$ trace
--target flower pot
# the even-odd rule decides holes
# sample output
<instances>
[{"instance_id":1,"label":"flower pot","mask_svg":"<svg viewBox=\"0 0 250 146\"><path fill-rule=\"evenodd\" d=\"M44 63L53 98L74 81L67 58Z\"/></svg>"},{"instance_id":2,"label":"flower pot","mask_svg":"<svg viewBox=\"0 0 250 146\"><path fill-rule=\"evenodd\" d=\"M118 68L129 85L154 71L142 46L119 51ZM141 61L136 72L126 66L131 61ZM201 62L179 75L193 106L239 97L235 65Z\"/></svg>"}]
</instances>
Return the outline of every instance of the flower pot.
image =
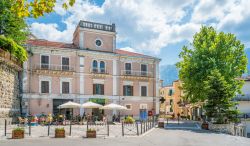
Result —
<instances>
[{"instance_id":1,"label":"flower pot","mask_svg":"<svg viewBox=\"0 0 250 146\"><path fill-rule=\"evenodd\" d=\"M209 130L208 126L210 125L207 123L202 123L201 128L207 130Z\"/></svg>"},{"instance_id":2,"label":"flower pot","mask_svg":"<svg viewBox=\"0 0 250 146\"><path fill-rule=\"evenodd\" d=\"M158 122L158 127L160 128L164 128L164 122Z\"/></svg>"},{"instance_id":3,"label":"flower pot","mask_svg":"<svg viewBox=\"0 0 250 146\"><path fill-rule=\"evenodd\" d=\"M20 139L24 138L24 130L13 130L12 133L12 139Z\"/></svg>"},{"instance_id":4,"label":"flower pot","mask_svg":"<svg viewBox=\"0 0 250 146\"><path fill-rule=\"evenodd\" d=\"M65 138L65 130L55 130L55 138Z\"/></svg>"},{"instance_id":5,"label":"flower pot","mask_svg":"<svg viewBox=\"0 0 250 146\"><path fill-rule=\"evenodd\" d=\"M96 131L87 131L86 136L87 134L87 138L96 138Z\"/></svg>"}]
</instances>

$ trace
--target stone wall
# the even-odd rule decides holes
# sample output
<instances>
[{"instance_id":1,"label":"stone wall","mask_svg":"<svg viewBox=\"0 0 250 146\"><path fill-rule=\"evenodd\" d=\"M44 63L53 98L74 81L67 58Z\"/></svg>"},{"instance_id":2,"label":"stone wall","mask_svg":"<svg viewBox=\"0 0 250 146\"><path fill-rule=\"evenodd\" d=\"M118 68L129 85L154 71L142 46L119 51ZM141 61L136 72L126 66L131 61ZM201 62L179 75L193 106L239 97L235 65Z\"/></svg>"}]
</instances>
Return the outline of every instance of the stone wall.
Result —
<instances>
[{"instance_id":1,"label":"stone wall","mask_svg":"<svg viewBox=\"0 0 250 146\"><path fill-rule=\"evenodd\" d=\"M16 117L20 115L20 102L19 97L19 86L18 71L20 71L20 67L19 67L14 64L10 62L5 61L3 57L2 59L0 56L0 125L4 123L4 119L7 119L9 124L12 120L16 120Z\"/></svg>"},{"instance_id":2,"label":"stone wall","mask_svg":"<svg viewBox=\"0 0 250 146\"><path fill-rule=\"evenodd\" d=\"M209 123L209 130L213 131L218 132L224 133L237 136L241 136L245 137L247 136L247 132L246 125L241 123L237 124L229 123L231 124L215 124Z\"/></svg>"},{"instance_id":3,"label":"stone wall","mask_svg":"<svg viewBox=\"0 0 250 146\"><path fill-rule=\"evenodd\" d=\"M209 123L209 130L223 133L234 135L234 126L235 128L234 124L215 124Z\"/></svg>"}]
</instances>

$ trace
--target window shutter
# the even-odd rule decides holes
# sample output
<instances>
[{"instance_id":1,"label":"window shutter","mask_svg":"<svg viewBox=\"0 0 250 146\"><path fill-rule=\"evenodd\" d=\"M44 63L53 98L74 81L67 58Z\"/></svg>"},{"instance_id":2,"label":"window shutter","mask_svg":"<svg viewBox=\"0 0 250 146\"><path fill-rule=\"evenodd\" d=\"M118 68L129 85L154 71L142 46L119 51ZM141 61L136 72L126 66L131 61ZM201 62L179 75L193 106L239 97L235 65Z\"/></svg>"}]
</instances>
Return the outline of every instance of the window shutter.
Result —
<instances>
[{"instance_id":1,"label":"window shutter","mask_svg":"<svg viewBox=\"0 0 250 146\"><path fill-rule=\"evenodd\" d=\"M101 95L104 95L104 86L105 85L101 84Z\"/></svg>"},{"instance_id":2,"label":"window shutter","mask_svg":"<svg viewBox=\"0 0 250 146\"><path fill-rule=\"evenodd\" d=\"M126 86L123 86L123 96L126 96L126 92L125 89L126 91Z\"/></svg>"},{"instance_id":3,"label":"window shutter","mask_svg":"<svg viewBox=\"0 0 250 146\"><path fill-rule=\"evenodd\" d=\"M129 96L133 96L133 86L129 86L131 87L131 95Z\"/></svg>"},{"instance_id":4,"label":"window shutter","mask_svg":"<svg viewBox=\"0 0 250 146\"><path fill-rule=\"evenodd\" d=\"M93 84L93 94L96 94L96 84Z\"/></svg>"}]
</instances>

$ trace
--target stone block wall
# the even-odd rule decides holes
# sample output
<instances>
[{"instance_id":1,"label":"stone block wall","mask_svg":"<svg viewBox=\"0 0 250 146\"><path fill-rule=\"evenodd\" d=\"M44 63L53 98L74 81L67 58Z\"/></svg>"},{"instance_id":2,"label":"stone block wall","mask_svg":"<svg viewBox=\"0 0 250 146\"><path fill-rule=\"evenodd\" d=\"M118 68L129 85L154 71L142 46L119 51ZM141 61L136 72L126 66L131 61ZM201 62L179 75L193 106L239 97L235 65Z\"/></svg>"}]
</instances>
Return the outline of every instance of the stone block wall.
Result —
<instances>
[{"instance_id":1,"label":"stone block wall","mask_svg":"<svg viewBox=\"0 0 250 146\"><path fill-rule=\"evenodd\" d=\"M4 61L0 58L0 124L2 124L4 123L4 119L7 119L9 124L10 121L17 119L15 118L20 115L20 108L19 85L18 72L20 69L12 63L11 63Z\"/></svg>"}]
</instances>

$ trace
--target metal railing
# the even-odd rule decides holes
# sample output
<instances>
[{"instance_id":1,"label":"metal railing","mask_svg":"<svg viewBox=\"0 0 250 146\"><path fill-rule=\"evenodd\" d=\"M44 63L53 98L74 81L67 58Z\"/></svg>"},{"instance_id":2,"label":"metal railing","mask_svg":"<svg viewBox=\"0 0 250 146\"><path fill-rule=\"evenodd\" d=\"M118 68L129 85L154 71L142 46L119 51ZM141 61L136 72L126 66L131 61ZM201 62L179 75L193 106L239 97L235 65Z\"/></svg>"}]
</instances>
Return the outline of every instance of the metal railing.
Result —
<instances>
[{"instance_id":1,"label":"metal railing","mask_svg":"<svg viewBox=\"0 0 250 146\"><path fill-rule=\"evenodd\" d=\"M107 70L104 68L93 68L93 66L90 70L91 73L102 74L108 74Z\"/></svg>"},{"instance_id":2,"label":"metal railing","mask_svg":"<svg viewBox=\"0 0 250 146\"><path fill-rule=\"evenodd\" d=\"M98 23L86 21L80 21L79 26L85 28L94 29L106 31L115 32L115 24L110 25Z\"/></svg>"},{"instance_id":3,"label":"metal railing","mask_svg":"<svg viewBox=\"0 0 250 146\"><path fill-rule=\"evenodd\" d=\"M47 64L36 64L35 66L34 64L34 69L43 70L49 70L64 71L74 71L74 67L67 65L61 65Z\"/></svg>"},{"instance_id":4,"label":"metal railing","mask_svg":"<svg viewBox=\"0 0 250 146\"><path fill-rule=\"evenodd\" d=\"M121 73L121 75L130 76L135 76L148 77L152 77L153 76L152 72L145 71L141 71L127 70L122 70Z\"/></svg>"}]
</instances>

